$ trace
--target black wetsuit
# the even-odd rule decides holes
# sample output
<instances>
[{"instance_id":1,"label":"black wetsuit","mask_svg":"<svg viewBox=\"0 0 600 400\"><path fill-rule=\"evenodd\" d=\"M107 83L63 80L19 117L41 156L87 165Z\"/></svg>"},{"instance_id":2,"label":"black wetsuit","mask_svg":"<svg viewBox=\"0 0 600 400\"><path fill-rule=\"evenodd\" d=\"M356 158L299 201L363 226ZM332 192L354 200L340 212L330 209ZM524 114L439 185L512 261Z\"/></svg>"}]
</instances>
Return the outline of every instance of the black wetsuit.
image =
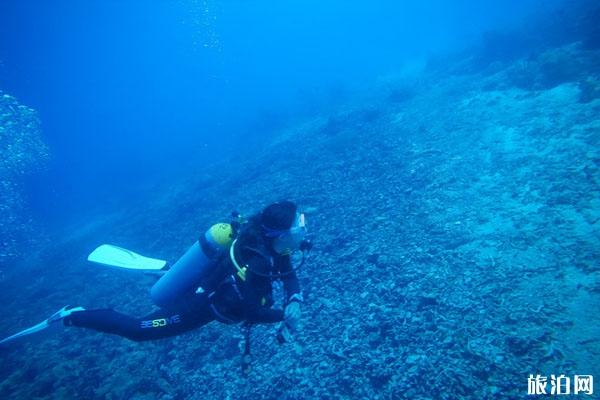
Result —
<instances>
[{"instance_id":1,"label":"black wetsuit","mask_svg":"<svg viewBox=\"0 0 600 400\"><path fill-rule=\"evenodd\" d=\"M281 273L286 295L286 304L292 296L301 294L297 277L292 268L289 256L281 256L270 251L268 245L260 238L248 237L240 239L235 252L238 263L249 266L245 280L240 279L235 273L235 269L228 256L223 256L215 267L215 272L203 286L206 291L200 294L190 293L184 296L176 306L160 309L142 318L134 318L109 309L88 310L75 312L64 319L64 325L82 327L122 336L135 341L151 340L174 336L202 326L214 320L226 323L236 323L244 321L251 323L272 323L282 321L284 314L282 309L273 309L272 288L273 278L258 275L250 271L270 274Z\"/></svg>"}]
</instances>

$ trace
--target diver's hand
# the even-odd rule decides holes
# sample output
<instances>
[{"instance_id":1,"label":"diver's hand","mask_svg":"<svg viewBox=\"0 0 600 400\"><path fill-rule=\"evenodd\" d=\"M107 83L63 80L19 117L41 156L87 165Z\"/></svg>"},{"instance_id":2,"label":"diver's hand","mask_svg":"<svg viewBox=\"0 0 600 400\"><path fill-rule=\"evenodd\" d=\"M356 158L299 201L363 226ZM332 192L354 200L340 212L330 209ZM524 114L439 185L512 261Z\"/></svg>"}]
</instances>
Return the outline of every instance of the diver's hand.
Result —
<instances>
[{"instance_id":1,"label":"diver's hand","mask_svg":"<svg viewBox=\"0 0 600 400\"><path fill-rule=\"evenodd\" d=\"M301 316L301 312L300 303L297 301L291 301L286 307L284 313L284 322L293 332L297 330Z\"/></svg>"},{"instance_id":2,"label":"diver's hand","mask_svg":"<svg viewBox=\"0 0 600 400\"><path fill-rule=\"evenodd\" d=\"M301 315L301 310L299 301L291 301L286 307L284 313L284 320L281 324L278 330L277 337L278 342L281 344L292 341L294 334L298 328L299 323Z\"/></svg>"}]
</instances>

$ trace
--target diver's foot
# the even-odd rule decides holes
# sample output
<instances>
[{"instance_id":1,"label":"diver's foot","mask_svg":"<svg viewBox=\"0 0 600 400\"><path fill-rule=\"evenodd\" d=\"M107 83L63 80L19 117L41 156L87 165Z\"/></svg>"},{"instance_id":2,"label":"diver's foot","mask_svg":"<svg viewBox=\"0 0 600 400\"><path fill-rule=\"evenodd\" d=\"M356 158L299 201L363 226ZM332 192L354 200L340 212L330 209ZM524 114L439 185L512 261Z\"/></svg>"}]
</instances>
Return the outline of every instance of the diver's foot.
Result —
<instances>
[{"instance_id":1,"label":"diver's foot","mask_svg":"<svg viewBox=\"0 0 600 400\"><path fill-rule=\"evenodd\" d=\"M63 323L58 323L70 315L74 312L82 311L86 310L82 307L76 307L66 306L53 314L47 319L29 328L23 330L15 334L0 340L0 346L4 347L18 341L21 341L33 335L36 336L41 336L35 334L46 330L50 327L62 327Z\"/></svg>"},{"instance_id":2,"label":"diver's foot","mask_svg":"<svg viewBox=\"0 0 600 400\"><path fill-rule=\"evenodd\" d=\"M56 312L47 319L47 323L50 324L60 321L69 316L74 312L83 311L85 311L85 308L81 307L73 307L68 305Z\"/></svg>"}]
</instances>

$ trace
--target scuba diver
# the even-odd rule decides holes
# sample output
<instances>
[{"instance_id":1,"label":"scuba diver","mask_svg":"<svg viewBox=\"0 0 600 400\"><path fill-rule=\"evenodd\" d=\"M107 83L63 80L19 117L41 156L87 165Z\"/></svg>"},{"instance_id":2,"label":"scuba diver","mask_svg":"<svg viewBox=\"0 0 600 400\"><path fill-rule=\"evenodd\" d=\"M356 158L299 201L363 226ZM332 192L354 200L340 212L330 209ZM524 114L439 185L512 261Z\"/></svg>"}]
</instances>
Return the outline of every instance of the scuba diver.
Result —
<instances>
[{"instance_id":1,"label":"scuba diver","mask_svg":"<svg viewBox=\"0 0 600 400\"><path fill-rule=\"evenodd\" d=\"M108 245L101 246L90 255L89 260L108 265L137 269L160 269L162 276L151 289L151 297L159 309L141 318L135 318L110 309L87 309L67 306L58 311L43 322L0 341L1 346L57 324L91 329L121 336L134 341L146 341L175 336L202 326L214 320L228 324L244 323L246 330L246 354L249 354L249 328L252 324L281 322L277 332L278 343L290 342L298 326L303 298L295 270L304 264L305 256L312 246L305 238L306 228L304 215L292 201L281 201L269 205L263 210L244 221L235 213L237 220L229 224L223 223L213 225L172 267L164 271L166 262L143 257L124 249ZM283 309L274 309L273 290L272 283L277 280L283 281L284 295ZM302 262L295 269L289 256L297 250L302 251Z\"/></svg>"}]
</instances>

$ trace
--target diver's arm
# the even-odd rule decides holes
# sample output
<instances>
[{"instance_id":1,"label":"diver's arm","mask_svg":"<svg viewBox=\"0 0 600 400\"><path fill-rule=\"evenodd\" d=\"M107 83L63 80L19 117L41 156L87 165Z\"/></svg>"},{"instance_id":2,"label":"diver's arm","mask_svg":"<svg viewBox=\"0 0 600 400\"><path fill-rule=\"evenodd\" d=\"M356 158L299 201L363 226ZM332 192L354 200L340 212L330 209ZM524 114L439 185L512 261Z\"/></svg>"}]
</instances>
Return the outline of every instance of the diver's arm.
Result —
<instances>
[{"instance_id":1,"label":"diver's arm","mask_svg":"<svg viewBox=\"0 0 600 400\"><path fill-rule=\"evenodd\" d=\"M292 268L291 261L289 255L276 257L275 261L279 268L279 270L283 275L281 279L284 286L286 304L292 301L302 302L303 300L299 282L296 273Z\"/></svg>"},{"instance_id":2,"label":"diver's arm","mask_svg":"<svg viewBox=\"0 0 600 400\"><path fill-rule=\"evenodd\" d=\"M244 303L245 313L245 320L251 323L272 323L279 322L284 320L284 311L280 309L272 309L266 306L264 306L262 301L263 297L254 285L248 285L245 289L244 297L245 301Z\"/></svg>"},{"instance_id":3,"label":"diver's arm","mask_svg":"<svg viewBox=\"0 0 600 400\"><path fill-rule=\"evenodd\" d=\"M244 319L251 323L272 323L284 321L284 311L280 309L272 309L265 305L265 296L270 290L271 283L269 279L250 272L247 277L242 287L244 303ZM265 258L254 256L246 260L249 271L257 271L263 273L267 273L272 268Z\"/></svg>"},{"instance_id":4,"label":"diver's arm","mask_svg":"<svg viewBox=\"0 0 600 400\"><path fill-rule=\"evenodd\" d=\"M300 304L304 301L301 291L299 282L296 273L293 269L289 255L277 257L275 261L282 276L281 279L284 285L285 299L285 307L283 319L283 323L279 327L277 335L277 339L280 344L291 341L298 327L301 316L301 308Z\"/></svg>"}]
</instances>

